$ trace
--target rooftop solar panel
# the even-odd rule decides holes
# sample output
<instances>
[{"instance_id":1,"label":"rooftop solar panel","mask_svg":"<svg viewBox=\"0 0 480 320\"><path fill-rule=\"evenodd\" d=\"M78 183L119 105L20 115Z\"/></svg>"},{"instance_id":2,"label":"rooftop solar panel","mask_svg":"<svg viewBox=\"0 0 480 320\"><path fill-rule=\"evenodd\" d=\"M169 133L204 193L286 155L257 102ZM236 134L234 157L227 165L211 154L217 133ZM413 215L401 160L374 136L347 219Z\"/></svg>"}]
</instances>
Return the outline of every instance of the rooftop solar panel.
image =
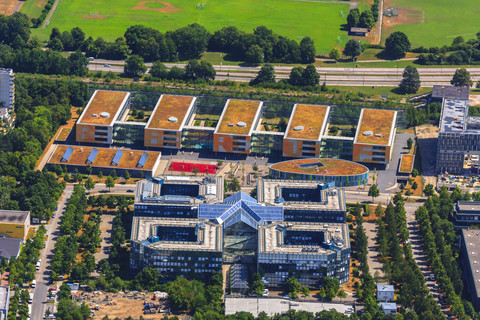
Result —
<instances>
[{"instance_id":1,"label":"rooftop solar panel","mask_svg":"<svg viewBox=\"0 0 480 320\"><path fill-rule=\"evenodd\" d=\"M74 149L70 145L64 153L62 157L61 162L67 162L70 158L73 153Z\"/></svg>"},{"instance_id":2,"label":"rooftop solar panel","mask_svg":"<svg viewBox=\"0 0 480 320\"><path fill-rule=\"evenodd\" d=\"M138 162L136 166L138 168L143 168L149 156L150 155L146 152L143 152L143 153Z\"/></svg>"},{"instance_id":3,"label":"rooftop solar panel","mask_svg":"<svg viewBox=\"0 0 480 320\"><path fill-rule=\"evenodd\" d=\"M93 148L90 153L86 161L86 164L92 164L94 161L98 153L98 149L94 148Z\"/></svg>"},{"instance_id":4,"label":"rooftop solar panel","mask_svg":"<svg viewBox=\"0 0 480 320\"><path fill-rule=\"evenodd\" d=\"M115 155L111 163L112 166L117 166L123 155L123 151L122 150L118 150Z\"/></svg>"}]
</instances>

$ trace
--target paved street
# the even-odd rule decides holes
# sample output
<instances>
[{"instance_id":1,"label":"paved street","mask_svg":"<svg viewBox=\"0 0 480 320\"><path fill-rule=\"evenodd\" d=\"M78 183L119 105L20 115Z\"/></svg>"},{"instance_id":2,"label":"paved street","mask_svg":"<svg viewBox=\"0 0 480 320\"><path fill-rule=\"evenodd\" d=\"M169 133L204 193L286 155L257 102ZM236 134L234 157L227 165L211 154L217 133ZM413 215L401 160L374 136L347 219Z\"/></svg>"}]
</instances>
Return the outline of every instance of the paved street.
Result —
<instances>
[{"instance_id":1,"label":"paved street","mask_svg":"<svg viewBox=\"0 0 480 320\"><path fill-rule=\"evenodd\" d=\"M368 238L368 247L367 260L370 272L374 277L378 276L383 278L382 263L378 259L378 254L376 240L378 227L375 221L367 221L363 223L364 229L365 227L365 232Z\"/></svg>"}]
</instances>

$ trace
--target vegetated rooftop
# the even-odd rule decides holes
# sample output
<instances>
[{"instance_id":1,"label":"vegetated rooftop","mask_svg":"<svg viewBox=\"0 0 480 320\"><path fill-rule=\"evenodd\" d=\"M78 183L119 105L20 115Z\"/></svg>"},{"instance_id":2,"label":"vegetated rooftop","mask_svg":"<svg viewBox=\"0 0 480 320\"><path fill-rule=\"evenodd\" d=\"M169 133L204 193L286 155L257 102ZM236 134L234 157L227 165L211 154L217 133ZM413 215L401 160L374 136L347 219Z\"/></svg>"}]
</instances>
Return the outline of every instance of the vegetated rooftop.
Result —
<instances>
[{"instance_id":1,"label":"vegetated rooftop","mask_svg":"<svg viewBox=\"0 0 480 320\"><path fill-rule=\"evenodd\" d=\"M186 116L194 97L190 96L164 95L161 98L149 120L146 128L155 129L160 129L179 130L181 125L183 121ZM173 117L177 119L177 121L170 121L169 118Z\"/></svg>"},{"instance_id":2,"label":"vegetated rooftop","mask_svg":"<svg viewBox=\"0 0 480 320\"><path fill-rule=\"evenodd\" d=\"M98 153L94 161L90 165L93 167L105 167L113 169L119 168L120 169L152 170L159 156L161 155L160 152L133 150L122 149L123 154L117 166L110 165L116 153L120 149L112 148L100 148L96 147ZM61 160L65 152L69 146L68 145L58 145L48 161L49 164L71 165L86 166L88 157L94 147L76 146L70 146L73 148L73 152L68 161L62 162ZM148 152L149 156L145 164L142 168L137 168L136 166L144 152Z\"/></svg>"},{"instance_id":3,"label":"vegetated rooftop","mask_svg":"<svg viewBox=\"0 0 480 320\"><path fill-rule=\"evenodd\" d=\"M67 138L71 131L71 128L66 127L62 127L55 140L58 141L66 141Z\"/></svg>"},{"instance_id":4,"label":"vegetated rooftop","mask_svg":"<svg viewBox=\"0 0 480 320\"><path fill-rule=\"evenodd\" d=\"M122 103L128 94L127 92L111 91L106 91L100 90L95 92L86 108L77 123L90 124L111 125L118 110L122 107ZM108 113L108 117L102 117L101 114L105 112Z\"/></svg>"},{"instance_id":5,"label":"vegetated rooftop","mask_svg":"<svg viewBox=\"0 0 480 320\"><path fill-rule=\"evenodd\" d=\"M396 111L389 110L367 109L363 109L361 114L360 123L357 129L357 137L355 143L360 143L386 145L389 143L392 126L396 126L394 122Z\"/></svg>"},{"instance_id":6,"label":"vegetated rooftop","mask_svg":"<svg viewBox=\"0 0 480 320\"><path fill-rule=\"evenodd\" d=\"M242 100L229 100L228 104L224 113L217 128L217 133L236 134L248 135L255 119L258 109L262 103L258 101ZM243 121L247 126L239 126L238 123Z\"/></svg>"},{"instance_id":7,"label":"vegetated rooftop","mask_svg":"<svg viewBox=\"0 0 480 320\"><path fill-rule=\"evenodd\" d=\"M414 159L415 156L412 154L402 154L401 156L401 160L400 165L399 172L406 173L411 173L413 169Z\"/></svg>"},{"instance_id":8,"label":"vegetated rooftop","mask_svg":"<svg viewBox=\"0 0 480 320\"><path fill-rule=\"evenodd\" d=\"M328 108L327 106L313 105L298 104L294 110L294 113L291 117L289 130L287 134L287 138L295 138L317 140L321 132L325 118L327 114ZM295 130L293 129L300 126L304 128L301 130Z\"/></svg>"},{"instance_id":9,"label":"vegetated rooftop","mask_svg":"<svg viewBox=\"0 0 480 320\"><path fill-rule=\"evenodd\" d=\"M322 159L310 158L308 159L300 159L285 161L270 165L271 169L286 172L304 174L310 174L324 176L340 176L359 175L368 172L368 168L360 164L350 161L338 159Z\"/></svg>"}]
</instances>

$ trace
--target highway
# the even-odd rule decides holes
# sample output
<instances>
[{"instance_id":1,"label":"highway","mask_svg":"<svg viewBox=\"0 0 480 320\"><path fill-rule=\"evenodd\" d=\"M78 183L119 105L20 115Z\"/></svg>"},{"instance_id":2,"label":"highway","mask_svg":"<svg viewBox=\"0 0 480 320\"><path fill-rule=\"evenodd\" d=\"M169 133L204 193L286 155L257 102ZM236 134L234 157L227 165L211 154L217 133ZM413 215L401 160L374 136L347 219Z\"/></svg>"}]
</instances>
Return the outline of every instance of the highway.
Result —
<instances>
[{"instance_id":1,"label":"highway","mask_svg":"<svg viewBox=\"0 0 480 320\"><path fill-rule=\"evenodd\" d=\"M320 83L324 82L328 85L341 86L398 86L402 78L403 69L399 68L373 68L317 67L317 71L320 76ZM243 66L215 65L216 75L216 80L229 80L239 82L247 82L254 78L260 69L260 67L247 67ZM434 85L449 84L452 77L455 72L456 68L418 68L420 76L421 83L423 87L431 87ZM123 73L124 61L106 60L98 59L100 60L91 61L88 67L90 71L99 71L106 72ZM292 67L288 66L275 66L276 80L288 79ZM480 68L468 68L474 82L480 80ZM167 69L176 66L183 68L185 64L166 63ZM146 63L148 73L150 71L151 63Z\"/></svg>"}]
</instances>

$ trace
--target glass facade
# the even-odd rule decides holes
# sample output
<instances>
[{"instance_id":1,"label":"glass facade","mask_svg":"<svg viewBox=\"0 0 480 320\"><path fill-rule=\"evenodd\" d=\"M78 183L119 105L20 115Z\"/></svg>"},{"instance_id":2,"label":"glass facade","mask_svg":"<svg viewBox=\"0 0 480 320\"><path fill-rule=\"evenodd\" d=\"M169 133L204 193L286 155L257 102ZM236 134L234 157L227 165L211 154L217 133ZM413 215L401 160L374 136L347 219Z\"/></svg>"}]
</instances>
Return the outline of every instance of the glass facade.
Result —
<instances>
[{"instance_id":1,"label":"glass facade","mask_svg":"<svg viewBox=\"0 0 480 320\"><path fill-rule=\"evenodd\" d=\"M368 182L368 171L362 174L357 175L341 176L332 176L316 174L306 174L287 172L275 170L270 168L270 175L273 179L298 180L317 181L325 183L333 182L336 187L340 187L357 186L365 184Z\"/></svg>"},{"instance_id":2,"label":"glass facade","mask_svg":"<svg viewBox=\"0 0 480 320\"><path fill-rule=\"evenodd\" d=\"M281 154L283 147L283 135L271 134L265 134L253 133L252 136L251 149L251 153L256 154L268 154L277 153Z\"/></svg>"},{"instance_id":3,"label":"glass facade","mask_svg":"<svg viewBox=\"0 0 480 320\"><path fill-rule=\"evenodd\" d=\"M206 129L198 128L200 129L184 129L182 132L182 148L189 149L200 149L213 150L213 134L214 130Z\"/></svg>"},{"instance_id":4,"label":"glass facade","mask_svg":"<svg viewBox=\"0 0 480 320\"><path fill-rule=\"evenodd\" d=\"M465 156L470 154L471 155L475 154L476 155L480 154L480 131L477 133L441 132L439 135L437 145L437 172L447 172L451 174L465 174L464 165Z\"/></svg>"},{"instance_id":5,"label":"glass facade","mask_svg":"<svg viewBox=\"0 0 480 320\"><path fill-rule=\"evenodd\" d=\"M352 161L353 149L353 138L338 139L337 137L333 138L327 137L329 136L324 136L321 141L321 145L320 156L322 158L327 158L348 160Z\"/></svg>"},{"instance_id":6,"label":"glass facade","mask_svg":"<svg viewBox=\"0 0 480 320\"><path fill-rule=\"evenodd\" d=\"M115 123L113 131L113 139L116 144L124 146L125 145L142 145L143 147L144 141L144 131L145 127L144 124L141 124L133 122L131 123Z\"/></svg>"}]
</instances>

